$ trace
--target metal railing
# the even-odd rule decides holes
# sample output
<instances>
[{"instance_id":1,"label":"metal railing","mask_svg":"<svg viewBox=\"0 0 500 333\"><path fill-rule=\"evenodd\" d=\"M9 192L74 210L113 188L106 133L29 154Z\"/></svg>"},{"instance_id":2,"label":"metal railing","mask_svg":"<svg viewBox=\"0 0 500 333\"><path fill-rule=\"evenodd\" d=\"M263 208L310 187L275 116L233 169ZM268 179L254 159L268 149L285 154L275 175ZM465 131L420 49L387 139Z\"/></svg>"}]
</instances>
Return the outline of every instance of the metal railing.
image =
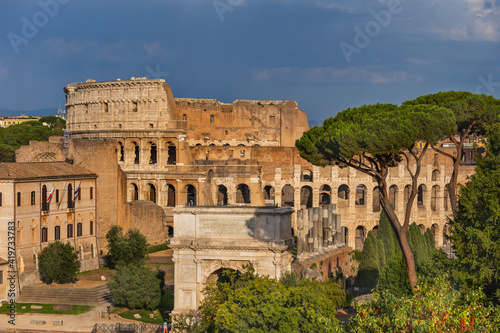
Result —
<instances>
[{"instance_id":1,"label":"metal railing","mask_svg":"<svg viewBox=\"0 0 500 333\"><path fill-rule=\"evenodd\" d=\"M139 332L162 333L163 329L163 324L156 324L144 323L140 324L130 323L117 323L115 324L95 324L91 332L94 333L119 332L128 332L132 333Z\"/></svg>"}]
</instances>

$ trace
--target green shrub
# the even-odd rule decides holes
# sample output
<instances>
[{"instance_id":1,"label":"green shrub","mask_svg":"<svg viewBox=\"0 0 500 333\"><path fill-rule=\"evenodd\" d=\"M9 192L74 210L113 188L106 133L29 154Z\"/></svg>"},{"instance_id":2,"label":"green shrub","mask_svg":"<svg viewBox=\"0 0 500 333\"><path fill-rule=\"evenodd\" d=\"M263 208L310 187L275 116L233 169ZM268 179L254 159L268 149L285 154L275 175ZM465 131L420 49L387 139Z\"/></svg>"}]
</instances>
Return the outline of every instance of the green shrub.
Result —
<instances>
[{"instance_id":1,"label":"green shrub","mask_svg":"<svg viewBox=\"0 0 500 333\"><path fill-rule=\"evenodd\" d=\"M62 283L75 281L78 273L80 269L80 265L77 252L75 252L73 247L68 243L64 243L57 241L50 244L40 252L38 266L40 275L45 278L46 282L51 282Z\"/></svg>"},{"instance_id":2,"label":"green shrub","mask_svg":"<svg viewBox=\"0 0 500 333\"><path fill-rule=\"evenodd\" d=\"M157 276L157 272L142 265L132 264L124 264L119 266L117 272L112 276L108 286L113 296L114 301L120 305L125 306L131 309L141 309L143 308L153 310L159 306L161 299L161 281Z\"/></svg>"},{"instance_id":3,"label":"green shrub","mask_svg":"<svg viewBox=\"0 0 500 333\"><path fill-rule=\"evenodd\" d=\"M146 254L162 251L168 249L169 249L169 244L165 243L161 244L160 244L149 246L147 247Z\"/></svg>"},{"instance_id":4,"label":"green shrub","mask_svg":"<svg viewBox=\"0 0 500 333\"><path fill-rule=\"evenodd\" d=\"M111 266L113 267L119 264L125 264L132 263L139 264L145 260L147 248L147 241L144 235L143 235L136 229L130 229L124 236L121 227L117 226L113 226L106 235L108 251L111 259Z\"/></svg>"}]
</instances>

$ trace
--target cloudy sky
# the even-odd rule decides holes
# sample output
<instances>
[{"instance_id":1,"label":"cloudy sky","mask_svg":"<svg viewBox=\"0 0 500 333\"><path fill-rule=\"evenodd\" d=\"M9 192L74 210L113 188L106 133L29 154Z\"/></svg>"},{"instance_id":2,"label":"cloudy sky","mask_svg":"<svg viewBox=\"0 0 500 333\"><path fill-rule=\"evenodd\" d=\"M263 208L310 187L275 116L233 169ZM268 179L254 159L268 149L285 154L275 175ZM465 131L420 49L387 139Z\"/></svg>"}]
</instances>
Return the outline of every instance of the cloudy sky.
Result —
<instances>
[{"instance_id":1,"label":"cloudy sky","mask_svg":"<svg viewBox=\"0 0 500 333\"><path fill-rule=\"evenodd\" d=\"M453 90L461 90L490 94L500 99L500 0L251 0L0 0L0 109L26 110L57 107L65 101L63 87L70 83L93 79L100 81L138 77L163 78L171 85L174 97L212 98L225 102L241 99L295 100L311 120L322 120L346 108L380 102L397 104L424 94Z\"/></svg>"}]
</instances>

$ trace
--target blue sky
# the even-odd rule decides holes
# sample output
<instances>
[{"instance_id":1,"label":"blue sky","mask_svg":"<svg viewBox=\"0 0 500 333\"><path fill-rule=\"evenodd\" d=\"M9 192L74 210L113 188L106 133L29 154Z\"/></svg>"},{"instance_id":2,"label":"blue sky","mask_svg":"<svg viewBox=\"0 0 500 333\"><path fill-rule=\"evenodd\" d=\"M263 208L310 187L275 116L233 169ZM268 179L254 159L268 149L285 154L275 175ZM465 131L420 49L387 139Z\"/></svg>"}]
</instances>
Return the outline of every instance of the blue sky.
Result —
<instances>
[{"instance_id":1,"label":"blue sky","mask_svg":"<svg viewBox=\"0 0 500 333\"><path fill-rule=\"evenodd\" d=\"M0 0L0 108L19 110L54 108L65 101L63 87L70 83L93 79L100 81L138 77L163 78L171 85L174 97L212 98L225 102L241 99L295 100L311 120L323 120L346 108L379 102L397 104L424 94L453 90L487 93L500 99L500 0L371 0L134 0Z\"/></svg>"}]
</instances>

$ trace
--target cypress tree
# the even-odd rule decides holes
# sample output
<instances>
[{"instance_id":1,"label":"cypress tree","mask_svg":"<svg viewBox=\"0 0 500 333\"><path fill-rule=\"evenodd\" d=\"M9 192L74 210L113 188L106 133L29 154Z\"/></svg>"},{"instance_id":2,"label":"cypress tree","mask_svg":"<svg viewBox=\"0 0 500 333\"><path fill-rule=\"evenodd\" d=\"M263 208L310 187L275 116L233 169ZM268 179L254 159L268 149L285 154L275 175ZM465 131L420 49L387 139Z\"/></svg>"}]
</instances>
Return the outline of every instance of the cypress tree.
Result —
<instances>
[{"instance_id":1,"label":"cypress tree","mask_svg":"<svg viewBox=\"0 0 500 333\"><path fill-rule=\"evenodd\" d=\"M387 265L387 258L386 256L384 244L382 240L378 239L377 242L378 249L379 267L379 273L383 270L384 270Z\"/></svg>"},{"instance_id":2,"label":"cypress tree","mask_svg":"<svg viewBox=\"0 0 500 333\"><path fill-rule=\"evenodd\" d=\"M357 277L357 281L360 286L368 287L371 288L375 287L376 283L378 279L380 267L378 251L378 243L376 238L373 232L369 231L364 243Z\"/></svg>"},{"instance_id":3,"label":"cypress tree","mask_svg":"<svg viewBox=\"0 0 500 333\"><path fill-rule=\"evenodd\" d=\"M396 236L388 219L384 211L382 210L379 221L378 233L377 234L377 239L382 240L384 245L386 261L385 259L386 264L393 258L397 257L398 258L402 258L402 253L401 248L397 240Z\"/></svg>"}]
</instances>

